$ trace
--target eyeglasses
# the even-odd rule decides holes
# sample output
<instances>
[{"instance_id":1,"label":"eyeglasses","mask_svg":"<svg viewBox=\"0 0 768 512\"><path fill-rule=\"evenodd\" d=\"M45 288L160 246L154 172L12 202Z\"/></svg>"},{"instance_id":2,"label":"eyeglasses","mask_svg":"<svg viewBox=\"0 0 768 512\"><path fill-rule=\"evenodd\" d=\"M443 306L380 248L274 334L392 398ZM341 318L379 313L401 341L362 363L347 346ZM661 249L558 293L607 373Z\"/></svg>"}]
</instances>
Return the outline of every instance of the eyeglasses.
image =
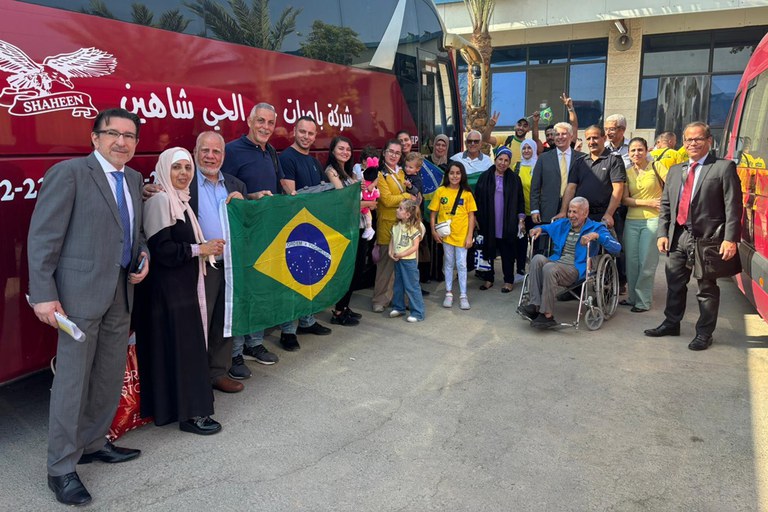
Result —
<instances>
[{"instance_id":1,"label":"eyeglasses","mask_svg":"<svg viewBox=\"0 0 768 512\"><path fill-rule=\"evenodd\" d=\"M480 140L474 139L467 139L466 142L468 144L479 144L480 142Z\"/></svg>"},{"instance_id":2,"label":"eyeglasses","mask_svg":"<svg viewBox=\"0 0 768 512\"><path fill-rule=\"evenodd\" d=\"M402 154L402 152L396 151L389 149L385 151L387 152L386 153L392 156L401 156Z\"/></svg>"},{"instance_id":3,"label":"eyeglasses","mask_svg":"<svg viewBox=\"0 0 768 512\"><path fill-rule=\"evenodd\" d=\"M106 135L108 137L116 140L123 136L124 141L129 143L133 143L137 141L137 134L130 132L126 132L122 133L115 130L98 130L93 133Z\"/></svg>"},{"instance_id":4,"label":"eyeglasses","mask_svg":"<svg viewBox=\"0 0 768 512\"><path fill-rule=\"evenodd\" d=\"M688 138L683 141L684 145L688 145L699 144L704 142L708 139L704 137L697 137L695 138Z\"/></svg>"}]
</instances>

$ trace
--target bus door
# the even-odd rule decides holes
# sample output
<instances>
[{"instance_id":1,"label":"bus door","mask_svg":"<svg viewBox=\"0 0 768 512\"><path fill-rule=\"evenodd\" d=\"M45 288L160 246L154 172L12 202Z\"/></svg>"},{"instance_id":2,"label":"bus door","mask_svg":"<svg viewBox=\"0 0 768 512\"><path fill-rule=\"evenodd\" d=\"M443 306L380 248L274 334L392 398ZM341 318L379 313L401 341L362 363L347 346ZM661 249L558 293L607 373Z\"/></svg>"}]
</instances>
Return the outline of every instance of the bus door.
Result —
<instances>
[{"instance_id":1,"label":"bus door","mask_svg":"<svg viewBox=\"0 0 768 512\"><path fill-rule=\"evenodd\" d=\"M453 92L455 88L447 59L441 59L435 54L419 48L418 53L420 71L418 131L418 147L423 154L431 154L434 137L439 134L446 134L451 141L449 148L449 156L460 150L460 141L456 136L456 121L455 116L457 109L454 100L455 96Z\"/></svg>"}]
</instances>

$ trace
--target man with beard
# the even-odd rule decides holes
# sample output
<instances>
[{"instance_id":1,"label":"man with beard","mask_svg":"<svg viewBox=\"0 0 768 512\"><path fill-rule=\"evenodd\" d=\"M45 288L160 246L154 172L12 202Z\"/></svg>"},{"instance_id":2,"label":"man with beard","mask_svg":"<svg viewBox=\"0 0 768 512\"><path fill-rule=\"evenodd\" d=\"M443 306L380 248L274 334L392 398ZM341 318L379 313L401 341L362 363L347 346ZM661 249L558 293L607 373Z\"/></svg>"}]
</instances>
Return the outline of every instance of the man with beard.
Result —
<instances>
[{"instance_id":1,"label":"man with beard","mask_svg":"<svg viewBox=\"0 0 768 512\"><path fill-rule=\"evenodd\" d=\"M311 116L301 116L294 126L294 143L280 154L279 161L284 173L284 178L280 181L286 194L295 194L297 190L320 185L324 180L324 171L319 161L310 154L311 148L315 141L317 133L317 124ZM330 328L324 326L317 322L313 315L307 315L299 318L297 333L302 334L328 335L332 332ZM298 348L298 341L295 347Z\"/></svg>"}]
</instances>

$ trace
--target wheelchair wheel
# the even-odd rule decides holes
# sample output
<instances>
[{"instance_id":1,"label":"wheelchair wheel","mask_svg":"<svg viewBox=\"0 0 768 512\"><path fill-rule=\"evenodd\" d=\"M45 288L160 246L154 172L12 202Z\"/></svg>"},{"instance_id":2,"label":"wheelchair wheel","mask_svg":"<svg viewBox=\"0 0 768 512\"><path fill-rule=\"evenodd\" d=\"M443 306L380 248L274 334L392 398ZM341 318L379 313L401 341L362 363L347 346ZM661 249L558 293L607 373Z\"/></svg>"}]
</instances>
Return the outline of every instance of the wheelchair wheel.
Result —
<instances>
[{"instance_id":1,"label":"wheelchair wheel","mask_svg":"<svg viewBox=\"0 0 768 512\"><path fill-rule=\"evenodd\" d=\"M590 307L585 314L584 320L589 330L592 331L598 330L602 325L604 321L605 317L603 313L599 308L595 307Z\"/></svg>"},{"instance_id":2,"label":"wheelchair wheel","mask_svg":"<svg viewBox=\"0 0 768 512\"><path fill-rule=\"evenodd\" d=\"M595 289L598 306L606 319L610 318L615 312L618 304L619 290L619 278L615 259L608 254L604 254L598 261L595 278Z\"/></svg>"}]
</instances>

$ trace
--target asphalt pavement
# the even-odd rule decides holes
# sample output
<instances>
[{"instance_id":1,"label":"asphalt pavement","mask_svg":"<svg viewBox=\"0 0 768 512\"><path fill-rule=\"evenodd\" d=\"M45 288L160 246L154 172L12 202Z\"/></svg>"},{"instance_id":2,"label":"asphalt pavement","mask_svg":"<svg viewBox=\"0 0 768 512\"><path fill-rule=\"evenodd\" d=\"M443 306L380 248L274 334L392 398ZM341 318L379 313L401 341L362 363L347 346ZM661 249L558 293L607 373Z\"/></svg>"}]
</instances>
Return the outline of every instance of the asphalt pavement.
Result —
<instances>
[{"instance_id":1,"label":"asphalt pavement","mask_svg":"<svg viewBox=\"0 0 768 512\"><path fill-rule=\"evenodd\" d=\"M265 342L282 360L272 367L249 362L253 375L242 394L226 395L216 392L216 418L224 425L221 434L205 437L180 432L176 425L143 427L124 436L116 444L144 450L139 460L117 465L94 463L77 468L94 499L87 509L113 511L449 511L768 511L768 329L730 280L721 281L722 305L713 347L700 353L688 350L696 314L695 284L690 293L681 337L647 338L641 331L661 323L665 286L661 267L657 276L653 310L636 315L623 308L598 331L578 330L538 331L514 313L520 289L501 295L499 282L487 291L477 290L481 282L470 278L471 311L441 308L443 284L427 283L427 319L416 325L370 312L370 289L354 294L351 307L365 315L358 327L333 326L332 336L300 336L301 350L290 354L279 349L274 332ZM45 469L49 372L0 388L0 511L63 510L46 486ZM570 321L575 318L575 303L559 303L557 320ZM329 313L317 315L328 326Z\"/></svg>"}]
</instances>

